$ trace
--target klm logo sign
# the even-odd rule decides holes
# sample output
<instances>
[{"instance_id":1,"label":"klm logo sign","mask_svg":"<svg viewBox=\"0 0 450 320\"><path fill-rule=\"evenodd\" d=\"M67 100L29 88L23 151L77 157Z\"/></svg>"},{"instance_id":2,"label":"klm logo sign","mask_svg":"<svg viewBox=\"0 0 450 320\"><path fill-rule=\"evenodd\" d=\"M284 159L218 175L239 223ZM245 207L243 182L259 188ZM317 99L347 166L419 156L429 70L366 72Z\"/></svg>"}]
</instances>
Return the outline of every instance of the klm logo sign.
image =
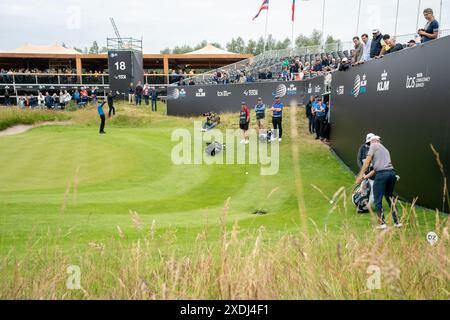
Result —
<instances>
[{"instance_id":1,"label":"klm logo sign","mask_svg":"<svg viewBox=\"0 0 450 320\"><path fill-rule=\"evenodd\" d=\"M377 89L378 92L382 92L389 91L390 82L388 79L388 74L385 69L384 71L381 75L381 80L382 81L378 82Z\"/></svg>"}]
</instances>

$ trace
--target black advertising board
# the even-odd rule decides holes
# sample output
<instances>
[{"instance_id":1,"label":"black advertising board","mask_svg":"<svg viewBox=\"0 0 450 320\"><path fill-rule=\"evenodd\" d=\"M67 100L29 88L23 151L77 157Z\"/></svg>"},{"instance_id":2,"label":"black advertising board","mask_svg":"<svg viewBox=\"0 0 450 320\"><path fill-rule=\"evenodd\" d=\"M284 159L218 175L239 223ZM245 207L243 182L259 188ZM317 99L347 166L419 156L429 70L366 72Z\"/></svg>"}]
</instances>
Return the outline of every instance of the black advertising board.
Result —
<instances>
[{"instance_id":1,"label":"black advertising board","mask_svg":"<svg viewBox=\"0 0 450 320\"><path fill-rule=\"evenodd\" d=\"M401 196L411 201L418 196L418 204L434 209L444 210L443 196L444 184L431 144L438 151L446 173L450 174L450 92L447 79L450 69L449 63L442 63L442 57L450 57L450 36L427 44L395 53L344 72L338 72L333 74L332 92L333 148L340 158L356 173L357 169L356 158L357 152L367 133L374 133L382 137L384 145L390 150L393 164L401 178L397 190Z\"/></svg>"},{"instance_id":2,"label":"black advertising board","mask_svg":"<svg viewBox=\"0 0 450 320\"><path fill-rule=\"evenodd\" d=\"M142 81L143 77L143 57L142 53L133 51L109 51L108 54L109 84L112 91L117 92L125 96L128 92L128 88L132 82L135 87L138 81Z\"/></svg>"},{"instance_id":3,"label":"black advertising board","mask_svg":"<svg viewBox=\"0 0 450 320\"><path fill-rule=\"evenodd\" d=\"M257 83L196 86L168 87L168 114L179 116L197 116L210 111L221 113L239 111L242 101L246 102L249 106L253 106L257 103L257 99L261 97L266 105L271 105L278 94L283 102L287 105L293 104L303 104L305 96L305 82L297 81L292 82L275 82Z\"/></svg>"}]
</instances>

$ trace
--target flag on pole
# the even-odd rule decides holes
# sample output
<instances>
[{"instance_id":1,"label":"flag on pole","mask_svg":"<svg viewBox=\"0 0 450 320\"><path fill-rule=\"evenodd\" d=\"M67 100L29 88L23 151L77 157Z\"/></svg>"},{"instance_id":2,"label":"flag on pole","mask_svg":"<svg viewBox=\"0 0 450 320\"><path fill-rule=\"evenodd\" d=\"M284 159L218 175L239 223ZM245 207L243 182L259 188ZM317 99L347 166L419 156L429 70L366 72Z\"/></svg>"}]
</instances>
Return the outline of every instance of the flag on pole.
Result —
<instances>
[{"instance_id":1,"label":"flag on pole","mask_svg":"<svg viewBox=\"0 0 450 320\"><path fill-rule=\"evenodd\" d=\"M295 18L295 2L297 1L293 0L292 7L292 22L294 22Z\"/></svg>"},{"instance_id":2,"label":"flag on pole","mask_svg":"<svg viewBox=\"0 0 450 320\"><path fill-rule=\"evenodd\" d=\"M269 10L269 0L263 0L263 4L261 6L259 11L255 17L254 17L252 21L259 17L260 13L264 10Z\"/></svg>"}]
</instances>

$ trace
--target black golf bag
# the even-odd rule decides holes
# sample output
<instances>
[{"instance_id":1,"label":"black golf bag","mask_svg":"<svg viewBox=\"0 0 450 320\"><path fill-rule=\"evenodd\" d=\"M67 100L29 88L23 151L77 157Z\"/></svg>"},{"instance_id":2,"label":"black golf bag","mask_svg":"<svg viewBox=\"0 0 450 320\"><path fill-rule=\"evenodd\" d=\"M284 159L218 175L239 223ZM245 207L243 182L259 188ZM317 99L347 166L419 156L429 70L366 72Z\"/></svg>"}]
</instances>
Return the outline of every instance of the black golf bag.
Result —
<instances>
[{"instance_id":1,"label":"black golf bag","mask_svg":"<svg viewBox=\"0 0 450 320\"><path fill-rule=\"evenodd\" d=\"M366 179L368 180L365 180L358 186L355 189L352 196L352 200L357 209L358 213L368 213L371 204L371 200L372 186L370 180Z\"/></svg>"}]
</instances>

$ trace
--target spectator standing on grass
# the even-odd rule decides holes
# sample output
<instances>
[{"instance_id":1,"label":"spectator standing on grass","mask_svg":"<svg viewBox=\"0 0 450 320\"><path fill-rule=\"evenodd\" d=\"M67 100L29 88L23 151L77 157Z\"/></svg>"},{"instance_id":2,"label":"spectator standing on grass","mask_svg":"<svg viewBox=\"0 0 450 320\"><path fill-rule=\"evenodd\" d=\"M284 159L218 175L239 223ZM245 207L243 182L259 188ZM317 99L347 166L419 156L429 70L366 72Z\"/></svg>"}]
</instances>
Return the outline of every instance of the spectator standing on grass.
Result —
<instances>
[{"instance_id":1,"label":"spectator standing on grass","mask_svg":"<svg viewBox=\"0 0 450 320\"><path fill-rule=\"evenodd\" d=\"M157 112L157 105L158 93L155 87L152 87L151 90L150 94L151 98L152 111L155 112Z\"/></svg>"},{"instance_id":2,"label":"spectator standing on grass","mask_svg":"<svg viewBox=\"0 0 450 320\"><path fill-rule=\"evenodd\" d=\"M55 92L52 97L53 101L53 107L55 110L58 105L59 99L57 94Z\"/></svg>"},{"instance_id":3,"label":"spectator standing on grass","mask_svg":"<svg viewBox=\"0 0 450 320\"><path fill-rule=\"evenodd\" d=\"M381 138L378 136L373 136L370 140L370 147L368 153L360 172L356 180L356 184L360 185L363 180L375 177L373 189L374 197L374 203L379 220L379 225L377 229L383 230L387 229L382 201L384 196L389 206L394 220L395 227L400 228L402 225L398 217L396 205L396 200L394 197L394 191L397 180L396 172L392 163L390 153L387 148L381 144ZM373 170L366 174L371 165L373 166Z\"/></svg>"},{"instance_id":4,"label":"spectator standing on grass","mask_svg":"<svg viewBox=\"0 0 450 320\"><path fill-rule=\"evenodd\" d=\"M144 86L143 93L145 104L146 105L148 106L149 104L149 97L150 91L148 83L147 82Z\"/></svg>"},{"instance_id":5,"label":"spectator standing on grass","mask_svg":"<svg viewBox=\"0 0 450 320\"><path fill-rule=\"evenodd\" d=\"M65 105L64 104L64 95L62 91L60 91L59 94L59 105L61 109L64 109Z\"/></svg>"},{"instance_id":6,"label":"spectator standing on grass","mask_svg":"<svg viewBox=\"0 0 450 320\"><path fill-rule=\"evenodd\" d=\"M82 88L81 92L80 90L81 104L82 102L84 106L88 104L89 100L88 92L87 92L86 88Z\"/></svg>"},{"instance_id":7,"label":"spectator standing on grass","mask_svg":"<svg viewBox=\"0 0 450 320\"><path fill-rule=\"evenodd\" d=\"M133 83L130 83L130 84L128 91L128 95L129 103L131 106L134 102L135 96L135 89Z\"/></svg>"},{"instance_id":8,"label":"spectator standing on grass","mask_svg":"<svg viewBox=\"0 0 450 320\"><path fill-rule=\"evenodd\" d=\"M281 143L282 139L283 132L282 125L282 117L283 113L284 105L281 101L281 98L278 96L275 97L275 102L272 106L271 110L273 113L272 123L275 131L275 133L272 139L275 140L275 136L276 136L278 131L278 138Z\"/></svg>"},{"instance_id":9,"label":"spectator standing on grass","mask_svg":"<svg viewBox=\"0 0 450 320\"><path fill-rule=\"evenodd\" d=\"M315 97L311 95L310 99L306 105L306 116L308 119L308 126L310 134L313 134L314 132L314 123L313 106L312 106L315 100Z\"/></svg>"},{"instance_id":10,"label":"spectator standing on grass","mask_svg":"<svg viewBox=\"0 0 450 320\"><path fill-rule=\"evenodd\" d=\"M114 93L111 91L110 90L107 96L107 101L109 109L108 114L109 118L113 117L112 116L112 115L115 116L116 112L114 105L114 98L120 93L118 92Z\"/></svg>"},{"instance_id":11,"label":"spectator standing on grass","mask_svg":"<svg viewBox=\"0 0 450 320\"><path fill-rule=\"evenodd\" d=\"M49 95L49 92L46 92L46 95L44 99L45 101L45 105L48 109L52 109L53 107L54 102L53 97Z\"/></svg>"},{"instance_id":12,"label":"spectator standing on grass","mask_svg":"<svg viewBox=\"0 0 450 320\"><path fill-rule=\"evenodd\" d=\"M141 82L142 81L139 81L135 89L135 99L136 105L141 105L142 99L143 88Z\"/></svg>"},{"instance_id":13,"label":"spectator standing on grass","mask_svg":"<svg viewBox=\"0 0 450 320\"><path fill-rule=\"evenodd\" d=\"M326 105L327 104L323 103L321 96L320 98L319 96L315 104L313 105L315 117L315 122L316 140L320 140L323 141L324 137L324 130L326 118Z\"/></svg>"},{"instance_id":14,"label":"spectator standing on grass","mask_svg":"<svg viewBox=\"0 0 450 320\"><path fill-rule=\"evenodd\" d=\"M38 95L38 106L41 108L45 106L45 99L41 92L39 92Z\"/></svg>"},{"instance_id":15,"label":"spectator standing on grass","mask_svg":"<svg viewBox=\"0 0 450 320\"><path fill-rule=\"evenodd\" d=\"M8 90L5 90L4 99L5 97L4 103L6 106L10 106L11 104L10 95Z\"/></svg>"},{"instance_id":16,"label":"spectator standing on grass","mask_svg":"<svg viewBox=\"0 0 450 320\"><path fill-rule=\"evenodd\" d=\"M372 41L367 34L363 34L361 37L363 48L363 52L360 60L358 61L361 62L366 62L370 60L371 58L371 47Z\"/></svg>"},{"instance_id":17,"label":"spectator standing on grass","mask_svg":"<svg viewBox=\"0 0 450 320\"><path fill-rule=\"evenodd\" d=\"M73 98L77 105L80 103L81 99L80 93L77 89L74 93Z\"/></svg>"},{"instance_id":18,"label":"spectator standing on grass","mask_svg":"<svg viewBox=\"0 0 450 320\"><path fill-rule=\"evenodd\" d=\"M436 19L435 21L433 10L430 8L428 8L423 11L424 16L427 21L426 26L422 29L418 30L418 33L421 38L421 42L424 43L438 38L439 36L439 23Z\"/></svg>"},{"instance_id":19,"label":"spectator standing on grass","mask_svg":"<svg viewBox=\"0 0 450 320\"><path fill-rule=\"evenodd\" d=\"M259 130L263 130L265 125L264 123L265 119L266 106L265 105L262 100L262 98L258 98L257 104L255 106L256 120Z\"/></svg>"},{"instance_id":20,"label":"spectator standing on grass","mask_svg":"<svg viewBox=\"0 0 450 320\"><path fill-rule=\"evenodd\" d=\"M63 100L66 107L70 102L72 99L72 98L70 94L67 90L64 91Z\"/></svg>"},{"instance_id":21,"label":"spectator standing on grass","mask_svg":"<svg viewBox=\"0 0 450 320\"><path fill-rule=\"evenodd\" d=\"M249 142L248 132L249 128L250 120L250 111L248 105L244 102L242 102L241 107L239 125L240 123L240 128L243 132L243 140L239 143L244 144L248 144Z\"/></svg>"},{"instance_id":22,"label":"spectator standing on grass","mask_svg":"<svg viewBox=\"0 0 450 320\"><path fill-rule=\"evenodd\" d=\"M353 38L354 48L352 60L352 64L357 64L361 61L364 51L364 47L360 40L361 39L357 36L356 36Z\"/></svg>"},{"instance_id":23,"label":"spectator standing on grass","mask_svg":"<svg viewBox=\"0 0 450 320\"><path fill-rule=\"evenodd\" d=\"M100 101L97 107L97 111L99 115L100 119L100 125L99 134L106 134L105 130L104 132L106 118L105 117L104 110L103 112L103 107L106 102L104 101Z\"/></svg>"},{"instance_id":24,"label":"spectator standing on grass","mask_svg":"<svg viewBox=\"0 0 450 320\"><path fill-rule=\"evenodd\" d=\"M370 54L370 58L373 59L379 56L383 48L382 45L382 40L383 36L379 30L380 29L374 29L372 32L373 38L371 44Z\"/></svg>"}]
</instances>

